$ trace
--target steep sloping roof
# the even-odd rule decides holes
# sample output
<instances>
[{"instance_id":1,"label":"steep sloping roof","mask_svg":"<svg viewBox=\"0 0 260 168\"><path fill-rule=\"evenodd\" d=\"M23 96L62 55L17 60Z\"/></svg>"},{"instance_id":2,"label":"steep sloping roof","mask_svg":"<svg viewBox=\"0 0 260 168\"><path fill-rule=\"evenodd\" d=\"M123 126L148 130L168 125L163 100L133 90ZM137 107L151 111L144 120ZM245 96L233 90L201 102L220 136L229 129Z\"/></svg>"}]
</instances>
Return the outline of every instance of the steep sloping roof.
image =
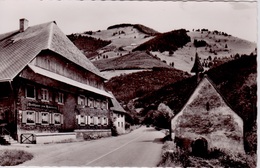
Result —
<instances>
[{"instance_id":1,"label":"steep sloping roof","mask_svg":"<svg viewBox=\"0 0 260 168\"><path fill-rule=\"evenodd\" d=\"M193 92L189 99L183 106L181 112L185 107L186 105L190 103L190 100L191 102L193 98L197 96L198 95L194 92L197 92L204 83L206 83L210 84L217 93L217 94L221 95L220 96L228 107L235 112L232 107L228 102L224 96L223 96L214 83L208 76L207 74L204 74L203 78L202 78Z\"/></svg>"},{"instance_id":2,"label":"steep sloping roof","mask_svg":"<svg viewBox=\"0 0 260 168\"><path fill-rule=\"evenodd\" d=\"M111 100L113 107L109 108L112 110L117 112L121 112L126 113L126 112L120 104L115 97L112 92L108 92L112 95L113 99L112 97Z\"/></svg>"},{"instance_id":3,"label":"steep sloping roof","mask_svg":"<svg viewBox=\"0 0 260 168\"><path fill-rule=\"evenodd\" d=\"M27 64L31 61L43 50L47 49L57 53L72 62L97 75L103 78L100 72L86 57L66 36L58 27L54 21L46 23L29 27L23 32L19 32L19 30L0 35L0 81L7 81L11 80L19 73L24 69Z\"/></svg>"}]
</instances>

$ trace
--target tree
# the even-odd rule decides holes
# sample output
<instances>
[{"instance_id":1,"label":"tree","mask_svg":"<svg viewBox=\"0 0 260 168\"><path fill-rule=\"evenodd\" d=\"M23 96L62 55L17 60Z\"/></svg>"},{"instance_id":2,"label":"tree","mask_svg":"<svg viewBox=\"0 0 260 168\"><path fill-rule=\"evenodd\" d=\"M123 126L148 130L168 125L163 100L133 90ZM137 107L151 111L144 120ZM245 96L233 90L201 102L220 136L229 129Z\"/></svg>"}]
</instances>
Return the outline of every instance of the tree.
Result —
<instances>
[{"instance_id":1,"label":"tree","mask_svg":"<svg viewBox=\"0 0 260 168\"><path fill-rule=\"evenodd\" d=\"M204 70L202 66L199 58L197 52L195 56L195 61L193 66L191 70L191 72L196 73L196 76L199 72L203 72Z\"/></svg>"},{"instance_id":2,"label":"tree","mask_svg":"<svg viewBox=\"0 0 260 168\"><path fill-rule=\"evenodd\" d=\"M174 52L171 50L169 52L170 57L171 56L172 56Z\"/></svg>"},{"instance_id":3,"label":"tree","mask_svg":"<svg viewBox=\"0 0 260 168\"><path fill-rule=\"evenodd\" d=\"M210 56L208 56L208 60L211 61L212 61L212 57Z\"/></svg>"},{"instance_id":4,"label":"tree","mask_svg":"<svg viewBox=\"0 0 260 168\"><path fill-rule=\"evenodd\" d=\"M162 114L160 115L163 115L167 123L169 131L169 136L170 134L169 138L171 138L168 140L172 140L172 134L171 121L174 116L174 114L172 110L166 105L164 103L160 103L157 110Z\"/></svg>"}]
</instances>

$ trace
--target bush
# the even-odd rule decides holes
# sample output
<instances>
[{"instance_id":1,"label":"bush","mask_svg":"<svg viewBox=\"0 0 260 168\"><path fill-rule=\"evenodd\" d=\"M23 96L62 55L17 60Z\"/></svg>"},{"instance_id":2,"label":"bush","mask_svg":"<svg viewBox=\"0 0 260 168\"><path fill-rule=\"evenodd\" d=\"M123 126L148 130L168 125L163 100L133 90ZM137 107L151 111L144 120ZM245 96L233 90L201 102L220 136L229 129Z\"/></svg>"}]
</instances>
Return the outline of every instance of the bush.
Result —
<instances>
[{"instance_id":1,"label":"bush","mask_svg":"<svg viewBox=\"0 0 260 168\"><path fill-rule=\"evenodd\" d=\"M119 135L117 131L116 126L113 124L111 128L111 135L114 136L118 136Z\"/></svg>"},{"instance_id":2,"label":"bush","mask_svg":"<svg viewBox=\"0 0 260 168\"><path fill-rule=\"evenodd\" d=\"M162 149L162 153L161 160L157 166L162 167L186 167L190 166L191 162L189 160L189 156L188 152L181 149L177 147L176 146L174 142L167 141L164 145Z\"/></svg>"},{"instance_id":3,"label":"bush","mask_svg":"<svg viewBox=\"0 0 260 168\"><path fill-rule=\"evenodd\" d=\"M220 160L221 165L225 167L229 167L244 168L249 168L249 166L246 161L246 158L240 155L224 154L226 155L221 156L219 160Z\"/></svg>"},{"instance_id":4,"label":"bush","mask_svg":"<svg viewBox=\"0 0 260 168\"><path fill-rule=\"evenodd\" d=\"M194 46L197 48L198 47L203 47L207 46L207 45L206 41L202 40L196 40L195 38L194 42Z\"/></svg>"},{"instance_id":5,"label":"bush","mask_svg":"<svg viewBox=\"0 0 260 168\"><path fill-rule=\"evenodd\" d=\"M34 156L30 153L20 150L1 150L0 153L0 166L13 166L18 165L25 162L26 161L31 160L33 157Z\"/></svg>"}]
</instances>

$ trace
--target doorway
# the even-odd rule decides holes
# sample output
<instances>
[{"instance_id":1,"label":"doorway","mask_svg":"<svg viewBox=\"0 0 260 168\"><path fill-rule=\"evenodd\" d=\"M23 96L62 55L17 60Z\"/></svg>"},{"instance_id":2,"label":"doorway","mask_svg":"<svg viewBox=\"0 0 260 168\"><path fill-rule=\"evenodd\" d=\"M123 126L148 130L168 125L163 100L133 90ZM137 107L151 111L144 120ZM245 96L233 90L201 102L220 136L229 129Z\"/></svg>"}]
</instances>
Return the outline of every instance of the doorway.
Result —
<instances>
[{"instance_id":1,"label":"doorway","mask_svg":"<svg viewBox=\"0 0 260 168\"><path fill-rule=\"evenodd\" d=\"M208 143L206 139L204 138L199 138L192 142L192 154L195 156L202 157L206 157L208 153Z\"/></svg>"}]
</instances>

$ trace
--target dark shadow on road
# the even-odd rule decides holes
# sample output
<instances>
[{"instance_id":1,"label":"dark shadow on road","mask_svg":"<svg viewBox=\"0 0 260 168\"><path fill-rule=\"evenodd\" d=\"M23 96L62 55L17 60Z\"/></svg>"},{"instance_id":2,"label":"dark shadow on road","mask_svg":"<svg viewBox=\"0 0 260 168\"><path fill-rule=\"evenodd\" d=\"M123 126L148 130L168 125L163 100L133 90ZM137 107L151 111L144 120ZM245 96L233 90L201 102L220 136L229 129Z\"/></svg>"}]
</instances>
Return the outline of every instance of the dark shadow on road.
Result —
<instances>
[{"instance_id":1,"label":"dark shadow on road","mask_svg":"<svg viewBox=\"0 0 260 168\"><path fill-rule=\"evenodd\" d=\"M139 141L142 142L153 142L154 143L163 144L163 138L156 138L153 140L149 140Z\"/></svg>"}]
</instances>

